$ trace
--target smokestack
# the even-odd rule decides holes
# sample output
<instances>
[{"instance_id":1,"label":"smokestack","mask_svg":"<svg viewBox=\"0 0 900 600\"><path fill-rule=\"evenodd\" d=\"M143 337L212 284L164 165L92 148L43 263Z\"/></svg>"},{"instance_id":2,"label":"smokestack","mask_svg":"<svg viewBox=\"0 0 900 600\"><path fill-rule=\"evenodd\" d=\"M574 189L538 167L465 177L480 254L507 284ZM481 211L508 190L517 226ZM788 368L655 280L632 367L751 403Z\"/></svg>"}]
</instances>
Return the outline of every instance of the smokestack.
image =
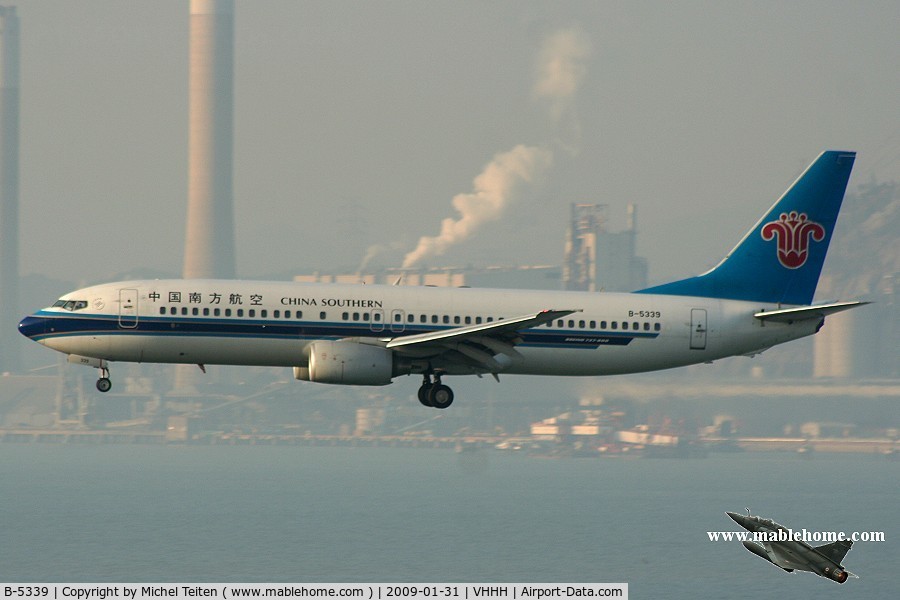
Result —
<instances>
[{"instance_id":1,"label":"smokestack","mask_svg":"<svg viewBox=\"0 0 900 600\"><path fill-rule=\"evenodd\" d=\"M15 372L20 370L21 362L18 350L18 342L13 339L16 335L15 328L8 326L18 320L19 258L18 216L19 172L19 20L15 7L0 6L0 323L4 324L0 332L0 372Z\"/></svg>"},{"instance_id":2,"label":"smokestack","mask_svg":"<svg viewBox=\"0 0 900 600\"><path fill-rule=\"evenodd\" d=\"M184 270L184 278L234 278L235 270L232 170L233 162L233 70L234 0L191 0L190 7L189 120L189 188Z\"/></svg>"}]
</instances>

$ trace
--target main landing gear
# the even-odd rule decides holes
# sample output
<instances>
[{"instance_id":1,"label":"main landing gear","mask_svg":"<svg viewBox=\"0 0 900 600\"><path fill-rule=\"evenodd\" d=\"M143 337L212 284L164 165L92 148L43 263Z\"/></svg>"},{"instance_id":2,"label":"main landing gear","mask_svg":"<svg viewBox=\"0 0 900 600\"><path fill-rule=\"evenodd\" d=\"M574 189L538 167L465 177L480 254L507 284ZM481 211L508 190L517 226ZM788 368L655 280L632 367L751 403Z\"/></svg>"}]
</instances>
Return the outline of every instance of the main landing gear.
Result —
<instances>
[{"instance_id":1,"label":"main landing gear","mask_svg":"<svg viewBox=\"0 0 900 600\"><path fill-rule=\"evenodd\" d=\"M422 405L439 409L446 409L451 405L454 399L454 395L451 388L441 383L441 374L428 372L424 374L424 381L418 391L418 399Z\"/></svg>"}]
</instances>

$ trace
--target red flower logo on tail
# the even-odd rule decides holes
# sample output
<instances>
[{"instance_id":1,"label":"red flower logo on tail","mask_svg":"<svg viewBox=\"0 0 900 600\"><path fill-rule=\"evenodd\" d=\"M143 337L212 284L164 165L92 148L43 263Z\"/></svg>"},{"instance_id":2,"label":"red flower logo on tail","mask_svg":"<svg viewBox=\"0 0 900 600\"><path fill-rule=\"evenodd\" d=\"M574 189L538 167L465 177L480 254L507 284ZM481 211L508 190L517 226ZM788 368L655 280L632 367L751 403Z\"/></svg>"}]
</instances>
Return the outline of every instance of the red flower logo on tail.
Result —
<instances>
[{"instance_id":1,"label":"red flower logo on tail","mask_svg":"<svg viewBox=\"0 0 900 600\"><path fill-rule=\"evenodd\" d=\"M808 256L809 239L819 242L825 238L825 230L823 226L817 223L810 221L805 213L798 214L795 210L788 214L782 213L777 221L773 221L764 225L761 231L761 236L765 241L769 241L777 237L777 256L780 263L786 268L795 269L804 265Z\"/></svg>"}]
</instances>

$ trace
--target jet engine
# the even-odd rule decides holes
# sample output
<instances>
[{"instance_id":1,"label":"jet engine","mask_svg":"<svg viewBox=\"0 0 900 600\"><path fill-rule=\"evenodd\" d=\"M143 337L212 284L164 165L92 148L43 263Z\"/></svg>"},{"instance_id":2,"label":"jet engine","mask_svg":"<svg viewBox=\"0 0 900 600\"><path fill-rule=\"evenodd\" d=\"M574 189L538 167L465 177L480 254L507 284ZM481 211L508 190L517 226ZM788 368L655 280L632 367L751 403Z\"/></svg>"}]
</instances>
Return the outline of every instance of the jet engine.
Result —
<instances>
[{"instance_id":1,"label":"jet engine","mask_svg":"<svg viewBox=\"0 0 900 600\"><path fill-rule=\"evenodd\" d=\"M322 340L310 344L308 367L294 367L294 375L296 379L305 380L321 383L353 385L386 385L391 383L393 372L393 352L387 348L348 341L334 341Z\"/></svg>"},{"instance_id":2,"label":"jet engine","mask_svg":"<svg viewBox=\"0 0 900 600\"><path fill-rule=\"evenodd\" d=\"M836 567L832 568L826 567L823 570L822 575L839 583L843 583L847 581L848 577L848 573L840 568Z\"/></svg>"}]
</instances>

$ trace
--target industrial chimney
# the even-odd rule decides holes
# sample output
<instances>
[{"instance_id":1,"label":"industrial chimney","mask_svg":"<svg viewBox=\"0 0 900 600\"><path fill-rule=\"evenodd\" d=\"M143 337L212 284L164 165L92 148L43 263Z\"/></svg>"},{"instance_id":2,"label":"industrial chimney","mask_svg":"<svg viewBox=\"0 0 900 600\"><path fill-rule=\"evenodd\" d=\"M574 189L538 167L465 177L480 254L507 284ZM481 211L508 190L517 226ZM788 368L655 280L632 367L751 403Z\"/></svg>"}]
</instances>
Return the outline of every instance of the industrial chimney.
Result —
<instances>
[{"instance_id":1,"label":"industrial chimney","mask_svg":"<svg viewBox=\"0 0 900 600\"><path fill-rule=\"evenodd\" d=\"M233 161L233 68L234 0L190 0L189 114L189 182L186 238L183 277L188 278L233 278L236 272L235 265L232 171Z\"/></svg>"},{"instance_id":2,"label":"industrial chimney","mask_svg":"<svg viewBox=\"0 0 900 600\"><path fill-rule=\"evenodd\" d=\"M189 125L188 204L183 278L234 278L236 273L235 262L232 172L233 162L233 76L234 0L191 0L189 32ZM174 389L183 392L195 392L199 374L195 368L181 366L175 369Z\"/></svg>"},{"instance_id":3,"label":"industrial chimney","mask_svg":"<svg viewBox=\"0 0 900 600\"><path fill-rule=\"evenodd\" d=\"M19 259L19 206L19 59L19 20L15 7L0 6L0 322L3 326L0 330L0 372L17 372L21 366L16 330L8 324L18 321Z\"/></svg>"}]
</instances>

